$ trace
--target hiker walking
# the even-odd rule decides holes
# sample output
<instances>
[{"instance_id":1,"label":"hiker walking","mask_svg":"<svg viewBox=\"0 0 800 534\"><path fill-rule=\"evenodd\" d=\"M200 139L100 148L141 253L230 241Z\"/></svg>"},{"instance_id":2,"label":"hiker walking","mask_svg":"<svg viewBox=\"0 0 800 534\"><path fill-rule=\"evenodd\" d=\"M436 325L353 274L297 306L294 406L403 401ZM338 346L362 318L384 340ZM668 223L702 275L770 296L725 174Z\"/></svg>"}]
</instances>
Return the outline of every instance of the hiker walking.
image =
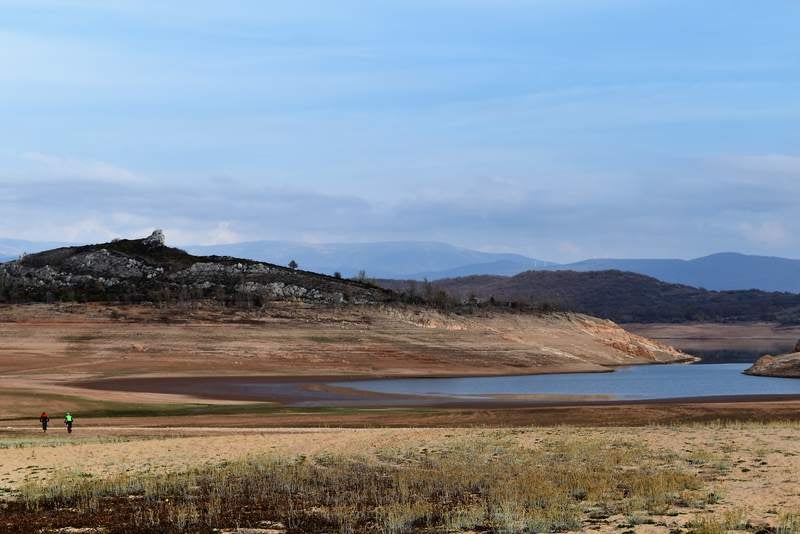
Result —
<instances>
[{"instance_id":1,"label":"hiker walking","mask_svg":"<svg viewBox=\"0 0 800 534\"><path fill-rule=\"evenodd\" d=\"M49 421L49 417L46 412L42 412L39 419L40 422L43 430L43 432L47 432L47 429Z\"/></svg>"},{"instance_id":2,"label":"hiker walking","mask_svg":"<svg viewBox=\"0 0 800 534\"><path fill-rule=\"evenodd\" d=\"M73 419L73 417L70 412L67 412L64 419L65 424L67 428L68 433L72 433Z\"/></svg>"}]
</instances>

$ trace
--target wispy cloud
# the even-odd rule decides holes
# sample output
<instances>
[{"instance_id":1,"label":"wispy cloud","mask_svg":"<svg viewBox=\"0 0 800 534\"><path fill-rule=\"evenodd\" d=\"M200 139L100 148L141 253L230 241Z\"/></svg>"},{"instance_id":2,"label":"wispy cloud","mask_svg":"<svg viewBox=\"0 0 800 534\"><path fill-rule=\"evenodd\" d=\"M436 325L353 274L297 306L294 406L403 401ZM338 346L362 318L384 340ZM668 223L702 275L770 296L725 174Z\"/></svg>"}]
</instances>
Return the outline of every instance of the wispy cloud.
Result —
<instances>
[{"instance_id":1,"label":"wispy cloud","mask_svg":"<svg viewBox=\"0 0 800 534\"><path fill-rule=\"evenodd\" d=\"M144 176L125 168L102 161L86 160L68 158L35 152L22 153L22 159L33 164L33 168L29 178L37 177L41 179L67 181L71 180L104 182L122 184L143 183L148 181Z\"/></svg>"},{"instance_id":2,"label":"wispy cloud","mask_svg":"<svg viewBox=\"0 0 800 534\"><path fill-rule=\"evenodd\" d=\"M792 175L800 180L800 156L783 154L765 154L763 155L750 155L724 156L717 158L721 163L735 170L764 175Z\"/></svg>"},{"instance_id":3,"label":"wispy cloud","mask_svg":"<svg viewBox=\"0 0 800 534\"><path fill-rule=\"evenodd\" d=\"M793 214L796 207L790 198L800 198L800 182L792 194L761 195L757 211L751 197L759 194L759 189L741 190L741 196L725 195L725 188L708 188L703 180L664 184L649 197L634 192L611 190L599 195L560 195L570 177L553 177L548 185L530 189L509 180L492 180L457 191L432 190L420 195L408 194L390 201L354 195L325 193L294 187L254 186L222 181L198 187L136 182L73 180L0 182L0 210L6 215L1 232L9 236L37 239L90 241L144 235L156 227L166 229L170 242L177 245L226 243L263 239L313 241L435 240L490 250L512 250L556 260L572 260L580 256L673 255L691 256L722 250L791 253L795 235L800 235L800 222ZM685 236L702 236L694 241ZM29 220L43 221L32 226Z\"/></svg>"},{"instance_id":4,"label":"wispy cloud","mask_svg":"<svg viewBox=\"0 0 800 534\"><path fill-rule=\"evenodd\" d=\"M741 223L739 227L743 235L749 240L757 245L764 245L772 247L786 245L794 242L792 234L784 222L776 221L765 221L758 223L748 223L750 222Z\"/></svg>"}]
</instances>

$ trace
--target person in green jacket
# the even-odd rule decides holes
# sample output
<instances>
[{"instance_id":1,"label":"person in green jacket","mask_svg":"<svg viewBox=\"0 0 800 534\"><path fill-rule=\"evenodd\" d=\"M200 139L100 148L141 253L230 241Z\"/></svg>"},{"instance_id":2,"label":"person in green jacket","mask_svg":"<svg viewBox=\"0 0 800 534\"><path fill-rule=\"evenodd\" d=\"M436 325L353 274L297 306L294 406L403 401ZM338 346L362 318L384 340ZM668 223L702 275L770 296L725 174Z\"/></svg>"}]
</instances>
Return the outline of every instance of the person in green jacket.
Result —
<instances>
[{"instance_id":1,"label":"person in green jacket","mask_svg":"<svg viewBox=\"0 0 800 534\"><path fill-rule=\"evenodd\" d=\"M65 424L67 428L68 433L72 433L73 419L73 417L70 412L67 412L64 419Z\"/></svg>"}]
</instances>

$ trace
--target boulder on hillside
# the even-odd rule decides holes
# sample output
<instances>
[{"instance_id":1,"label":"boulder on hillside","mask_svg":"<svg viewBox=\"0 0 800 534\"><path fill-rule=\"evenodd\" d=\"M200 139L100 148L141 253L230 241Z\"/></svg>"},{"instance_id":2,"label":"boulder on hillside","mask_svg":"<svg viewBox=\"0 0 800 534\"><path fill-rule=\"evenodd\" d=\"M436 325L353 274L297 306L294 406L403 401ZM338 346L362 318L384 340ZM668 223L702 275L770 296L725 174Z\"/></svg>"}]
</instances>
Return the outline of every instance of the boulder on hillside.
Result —
<instances>
[{"instance_id":1,"label":"boulder on hillside","mask_svg":"<svg viewBox=\"0 0 800 534\"><path fill-rule=\"evenodd\" d=\"M165 246L165 235L161 229L156 229L151 235L143 239L142 243L146 246L153 247L158 247Z\"/></svg>"}]
</instances>

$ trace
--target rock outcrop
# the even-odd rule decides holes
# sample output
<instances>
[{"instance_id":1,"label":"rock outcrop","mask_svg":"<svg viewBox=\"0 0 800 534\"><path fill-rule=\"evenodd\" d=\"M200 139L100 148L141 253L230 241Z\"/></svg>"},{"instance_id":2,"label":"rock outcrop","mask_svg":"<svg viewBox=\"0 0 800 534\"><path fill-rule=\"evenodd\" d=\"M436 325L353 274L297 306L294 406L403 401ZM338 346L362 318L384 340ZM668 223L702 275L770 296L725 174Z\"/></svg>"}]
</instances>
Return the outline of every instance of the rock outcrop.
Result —
<instances>
[{"instance_id":1,"label":"rock outcrop","mask_svg":"<svg viewBox=\"0 0 800 534\"><path fill-rule=\"evenodd\" d=\"M156 229L153 233L142 241L143 245L155 248L165 246L166 242L165 235L161 229Z\"/></svg>"},{"instance_id":2,"label":"rock outcrop","mask_svg":"<svg viewBox=\"0 0 800 534\"><path fill-rule=\"evenodd\" d=\"M0 265L0 302L97 301L140 302L170 302L209 299L230 303L261 304L270 300L298 300L332 304L385 302L393 297L393 292L352 280L346 280L265 263L227 257L200 257L166 246L163 231L157 230L147 238L138 240L116 240L109 243L79 247L66 247L31 255Z\"/></svg>"},{"instance_id":3,"label":"rock outcrop","mask_svg":"<svg viewBox=\"0 0 800 534\"><path fill-rule=\"evenodd\" d=\"M757 360L751 367L745 370L745 374L760 376L782 377L789 378L800 378L800 350L796 347L796 352L790 354L778 356L766 355Z\"/></svg>"}]
</instances>

